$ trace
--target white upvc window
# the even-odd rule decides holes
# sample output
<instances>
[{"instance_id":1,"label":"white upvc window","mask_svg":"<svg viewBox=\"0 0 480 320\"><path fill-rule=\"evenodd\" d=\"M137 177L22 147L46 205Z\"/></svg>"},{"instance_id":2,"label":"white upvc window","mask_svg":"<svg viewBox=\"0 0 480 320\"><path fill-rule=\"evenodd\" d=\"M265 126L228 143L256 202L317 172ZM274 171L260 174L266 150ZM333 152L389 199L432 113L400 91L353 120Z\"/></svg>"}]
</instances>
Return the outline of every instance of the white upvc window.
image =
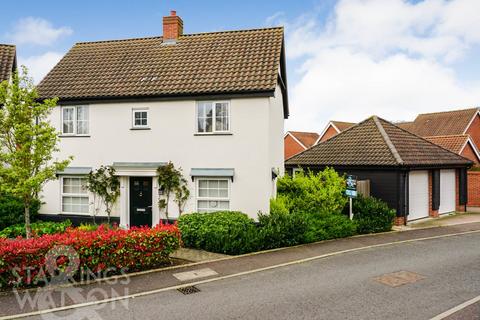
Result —
<instances>
[{"instance_id":1,"label":"white upvc window","mask_svg":"<svg viewBox=\"0 0 480 320\"><path fill-rule=\"evenodd\" d=\"M87 179L85 177L73 176L65 176L61 178L61 201L62 213L75 214L89 214L89 199L88 192L86 188Z\"/></svg>"},{"instance_id":2,"label":"white upvc window","mask_svg":"<svg viewBox=\"0 0 480 320\"><path fill-rule=\"evenodd\" d=\"M230 131L230 103L227 101L197 101L196 123L197 133L226 133Z\"/></svg>"},{"instance_id":3,"label":"white upvc window","mask_svg":"<svg viewBox=\"0 0 480 320\"><path fill-rule=\"evenodd\" d=\"M148 116L149 110L147 109L144 108L140 109L132 109L132 127L135 128L148 128Z\"/></svg>"},{"instance_id":4,"label":"white upvc window","mask_svg":"<svg viewBox=\"0 0 480 320\"><path fill-rule=\"evenodd\" d=\"M89 135L89 110L88 106L63 106L62 109L62 135Z\"/></svg>"},{"instance_id":5,"label":"white upvc window","mask_svg":"<svg viewBox=\"0 0 480 320\"><path fill-rule=\"evenodd\" d=\"M211 212L229 210L230 206L230 186L229 179L225 178L197 178L197 212Z\"/></svg>"}]
</instances>

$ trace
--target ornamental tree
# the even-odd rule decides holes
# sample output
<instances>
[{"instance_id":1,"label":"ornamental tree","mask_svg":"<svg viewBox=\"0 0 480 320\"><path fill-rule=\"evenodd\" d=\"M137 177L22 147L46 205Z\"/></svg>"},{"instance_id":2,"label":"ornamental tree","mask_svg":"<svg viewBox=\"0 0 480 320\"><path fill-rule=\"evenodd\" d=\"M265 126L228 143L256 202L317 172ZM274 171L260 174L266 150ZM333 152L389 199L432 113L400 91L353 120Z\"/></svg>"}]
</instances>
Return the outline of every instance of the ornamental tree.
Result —
<instances>
[{"instance_id":1,"label":"ornamental tree","mask_svg":"<svg viewBox=\"0 0 480 320\"><path fill-rule=\"evenodd\" d=\"M57 144L59 139L57 131L50 123L48 118L57 102L58 98L40 100L32 79L28 77L28 70L22 66L22 73L14 72L11 81L3 81L0 85L0 192L5 192L13 195L21 199L24 205L24 213L26 233L27 238L31 237L30 216L30 208L40 192L44 184L48 181L56 179L56 172L64 169L69 163L71 159L61 160L54 158L53 154L59 151Z\"/></svg>"},{"instance_id":2,"label":"ornamental tree","mask_svg":"<svg viewBox=\"0 0 480 320\"><path fill-rule=\"evenodd\" d=\"M184 206L190 195L190 192L187 187L187 181L183 176L181 168L177 169L171 161L169 163L163 166L160 166L157 170L158 185L160 190L162 191L161 198L159 199L158 206L160 210L165 209L165 213L167 220L169 217L169 203L172 192L175 197L174 201L178 204L179 212L181 214Z\"/></svg>"},{"instance_id":3,"label":"ornamental tree","mask_svg":"<svg viewBox=\"0 0 480 320\"><path fill-rule=\"evenodd\" d=\"M111 166L101 166L98 170L90 172L87 177L87 190L93 193L95 198L94 203L94 220L99 208L103 203L107 216L108 223L110 223L111 212L120 195L120 180L115 174L115 169ZM97 203L96 199L100 200Z\"/></svg>"}]
</instances>

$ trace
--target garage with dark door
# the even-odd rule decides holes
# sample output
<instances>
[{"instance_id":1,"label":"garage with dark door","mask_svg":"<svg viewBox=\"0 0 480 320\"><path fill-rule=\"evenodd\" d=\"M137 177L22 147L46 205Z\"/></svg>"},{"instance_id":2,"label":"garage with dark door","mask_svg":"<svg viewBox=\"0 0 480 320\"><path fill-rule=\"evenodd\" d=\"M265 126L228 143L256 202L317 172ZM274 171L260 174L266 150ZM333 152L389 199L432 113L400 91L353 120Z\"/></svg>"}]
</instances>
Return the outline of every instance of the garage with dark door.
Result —
<instances>
[{"instance_id":1,"label":"garage with dark door","mask_svg":"<svg viewBox=\"0 0 480 320\"><path fill-rule=\"evenodd\" d=\"M397 213L396 224L405 224L409 221L432 217L457 211L465 211L467 200L467 169L473 165L472 161L428 141L376 116L372 116L331 138L312 147L289 159L285 163L286 171L292 173L296 168L309 169L315 171L331 167L342 173L356 175L359 180L368 180L370 185L370 195L386 201Z\"/></svg>"}]
</instances>

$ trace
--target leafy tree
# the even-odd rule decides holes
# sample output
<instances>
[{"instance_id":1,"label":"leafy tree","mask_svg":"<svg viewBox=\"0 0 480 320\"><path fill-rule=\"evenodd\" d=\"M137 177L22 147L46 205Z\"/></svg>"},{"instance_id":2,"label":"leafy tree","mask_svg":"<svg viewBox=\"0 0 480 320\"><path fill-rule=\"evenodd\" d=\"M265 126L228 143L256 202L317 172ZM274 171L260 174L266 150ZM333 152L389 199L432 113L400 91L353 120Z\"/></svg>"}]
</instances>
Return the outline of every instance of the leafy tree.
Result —
<instances>
[{"instance_id":1,"label":"leafy tree","mask_svg":"<svg viewBox=\"0 0 480 320\"><path fill-rule=\"evenodd\" d=\"M306 212L314 214L329 214L341 212L348 199L344 196L345 186L345 180L333 168L327 168L317 173L310 171L297 173L294 177L287 175L278 179L277 184L277 190L287 208L291 212Z\"/></svg>"},{"instance_id":2,"label":"leafy tree","mask_svg":"<svg viewBox=\"0 0 480 320\"><path fill-rule=\"evenodd\" d=\"M98 196L99 204L95 199L94 201L95 211L94 216L94 220L97 213L102 202L105 207L108 223L110 223L111 212L120 195L120 182L119 178L115 174L115 169L111 166L102 166L95 171L90 172L87 177L87 184L86 189L93 193L96 199Z\"/></svg>"},{"instance_id":3,"label":"leafy tree","mask_svg":"<svg viewBox=\"0 0 480 320\"><path fill-rule=\"evenodd\" d=\"M179 212L181 214L184 206L190 195L190 191L188 189L186 180L183 176L181 168L176 169L174 165L171 161L167 164L162 166L157 169L158 185L160 190L163 191L163 198L160 199L158 203L159 209L161 210L165 209L166 218L169 219L169 209L168 205L170 200L171 194L173 193L175 197L174 201L178 204Z\"/></svg>"},{"instance_id":4,"label":"leafy tree","mask_svg":"<svg viewBox=\"0 0 480 320\"><path fill-rule=\"evenodd\" d=\"M179 217L182 214L186 203L190 196L190 191L188 188L187 184L187 180L182 176L180 180L180 185L175 188L175 200L174 200L177 204L179 211Z\"/></svg>"},{"instance_id":5,"label":"leafy tree","mask_svg":"<svg viewBox=\"0 0 480 320\"><path fill-rule=\"evenodd\" d=\"M57 131L50 123L48 118L58 99L54 98L41 101L31 79L28 75L27 69L23 66L22 75L16 71L13 75L11 81L3 81L0 86L0 192L5 192L18 197L23 201L26 233L27 238L31 237L30 214L30 208L37 198L44 184L48 181L56 179L56 172L64 169L69 163L71 159L63 160L54 159L53 154L59 150L57 144L59 139Z\"/></svg>"}]
</instances>

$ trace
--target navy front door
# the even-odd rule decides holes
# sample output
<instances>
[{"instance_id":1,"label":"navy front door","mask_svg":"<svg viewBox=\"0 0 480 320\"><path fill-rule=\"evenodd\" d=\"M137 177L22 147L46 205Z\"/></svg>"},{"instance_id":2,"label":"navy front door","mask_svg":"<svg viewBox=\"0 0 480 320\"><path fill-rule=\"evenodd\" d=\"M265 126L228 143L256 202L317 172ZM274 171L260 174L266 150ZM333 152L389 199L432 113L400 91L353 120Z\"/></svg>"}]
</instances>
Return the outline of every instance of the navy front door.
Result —
<instances>
[{"instance_id":1,"label":"navy front door","mask_svg":"<svg viewBox=\"0 0 480 320\"><path fill-rule=\"evenodd\" d=\"M152 177L130 177L130 226L152 226Z\"/></svg>"}]
</instances>

